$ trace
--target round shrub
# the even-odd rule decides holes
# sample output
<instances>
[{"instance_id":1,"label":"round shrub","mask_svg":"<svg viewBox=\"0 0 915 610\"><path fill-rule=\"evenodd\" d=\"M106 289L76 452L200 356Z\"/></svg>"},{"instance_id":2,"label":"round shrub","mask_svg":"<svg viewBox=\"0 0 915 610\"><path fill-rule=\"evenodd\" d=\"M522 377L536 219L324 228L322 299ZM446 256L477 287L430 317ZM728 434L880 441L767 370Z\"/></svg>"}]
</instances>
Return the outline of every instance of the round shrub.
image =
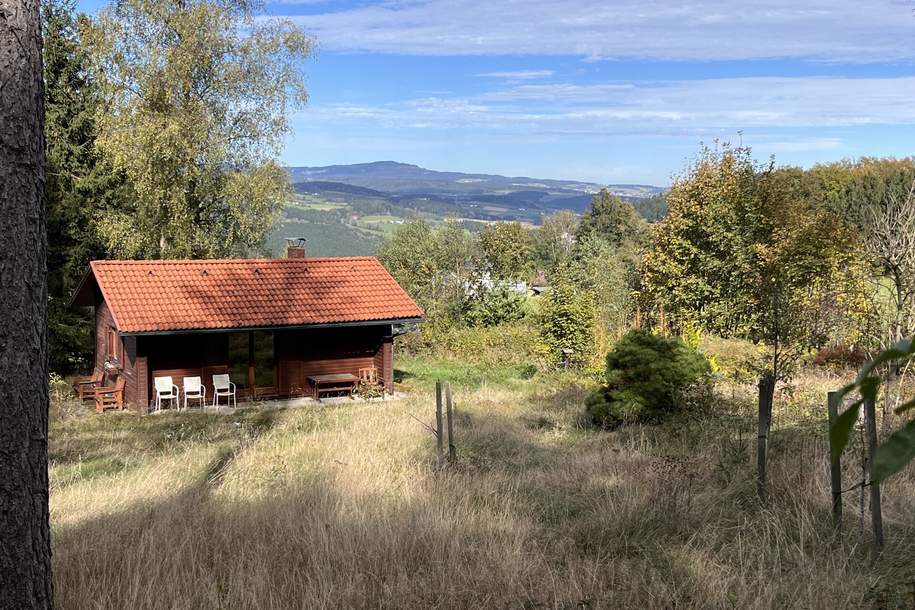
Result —
<instances>
[{"instance_id":1,"label":"round shrub","mask_svg":"<svg viewBox=\"0 0 915 610\"><path fill-rule=\"evenodd\" d=\"M613 427L626 422L656 422L677 409L679 399L684 390L703 379L711 371L708 359L704 355L677 338L658 336L642 330L633 330L623 337L607 356L606 385L592 393L586 400L586 411L592 422L603 427Z\"/></svg>"}]
</instances>

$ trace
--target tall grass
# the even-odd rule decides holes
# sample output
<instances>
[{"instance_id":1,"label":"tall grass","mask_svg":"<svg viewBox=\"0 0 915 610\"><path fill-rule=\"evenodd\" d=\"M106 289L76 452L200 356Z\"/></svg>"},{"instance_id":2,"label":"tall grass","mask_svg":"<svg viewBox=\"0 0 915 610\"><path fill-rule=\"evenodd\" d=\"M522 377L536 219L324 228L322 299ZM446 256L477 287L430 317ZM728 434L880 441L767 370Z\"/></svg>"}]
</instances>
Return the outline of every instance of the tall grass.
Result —
<instances>
[{"instance_id":1,"label":"tall grass","mask_svg":"<svg viewBox=\"0 0 915 610\"><path fill-rule=\"evenodd\" d=\"M756 503L751 463L755 441L751 407L731 391L708 415L683 416L663 426L596 432L579 426L583 389L573 377L499 373L492 378L465 377L456 391L459 463L440 470L434 460L434 439L417 420L432 423L431 378L454 372L446 364L404 361L414 393L408 400L288 410L245 410L226 416L188 413L138 417L115 414L69 418L52 423L52 522L56 597L62 608L620 608L732 608L893 606L911 603L910 585L915 549L915 475L910 468L884 489L887 553L871 567L852 494L846 499L846 534L837 540L831 532L825 437L816 425L819 391L793 393L795 402L812 402L808 413L793 403L778 414L772 449L770 505Z\"/></svg>"}]
</instances>

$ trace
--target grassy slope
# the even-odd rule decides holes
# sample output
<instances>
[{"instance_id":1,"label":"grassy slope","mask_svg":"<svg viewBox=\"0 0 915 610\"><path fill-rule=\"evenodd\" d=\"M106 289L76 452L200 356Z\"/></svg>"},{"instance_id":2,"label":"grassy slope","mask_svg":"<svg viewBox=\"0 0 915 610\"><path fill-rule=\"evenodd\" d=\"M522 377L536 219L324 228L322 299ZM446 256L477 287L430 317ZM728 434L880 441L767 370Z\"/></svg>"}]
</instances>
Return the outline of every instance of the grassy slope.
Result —
<instances>
[{"instance_id":1,"label":"grassy slope","mask_svg":"<svg viewBox=\"0 0 915 610\"><path fill-rule=\"evenodd\" d=\"M190 414L137 417L120 415L55 417L51 432L52 517L56 595L61 608L94 608L546 607L836 607L904 601L915 535L913 472L904 473L884 490L889 551L876 570L867 568L854 505L845 508L851 531L843 545L830 545L825 442L812 415L828 383L812 378L777 415L772 468L772 505L762 510L754 500L752 452L755 436L746 388L727 389L715 415L685 417L662 427L633 427L606 434L577 426L584 389L571 376L531 376L529 369L401 358L399 376L415 395L405 401L277 411L242 410L230 416ZM417 420L432 421L431 383L438 376L456 381L459 465L446 471L435 468L433 438Z\"/></svg>"}]
</instances>

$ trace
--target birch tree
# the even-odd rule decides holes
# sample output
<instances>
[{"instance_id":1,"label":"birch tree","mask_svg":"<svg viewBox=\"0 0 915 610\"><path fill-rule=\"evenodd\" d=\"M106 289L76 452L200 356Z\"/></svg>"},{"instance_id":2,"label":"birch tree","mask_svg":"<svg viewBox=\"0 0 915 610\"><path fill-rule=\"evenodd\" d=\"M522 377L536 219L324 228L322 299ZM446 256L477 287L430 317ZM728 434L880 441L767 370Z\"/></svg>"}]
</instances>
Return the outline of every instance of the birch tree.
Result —
<instances>
[{"instance_id":1,"label":"birch tree","mask_svg":"<svg viewBox=\"0 0 915 610\"><path fill-rule=\"evenodd\" d=\"M211 257L241 255L261 244L287 196L287 175L277 162L292 111L307 100L301 64L312 51L312 40L290 21L257 19L263 5L247 0L121 0L101 12L88 35L105 102L99 110L97 145L132 185L132 195L120 210L108 210L99 220L99 232L109 252L120 257L159 258Z\"/></svg>"}]
</instances>

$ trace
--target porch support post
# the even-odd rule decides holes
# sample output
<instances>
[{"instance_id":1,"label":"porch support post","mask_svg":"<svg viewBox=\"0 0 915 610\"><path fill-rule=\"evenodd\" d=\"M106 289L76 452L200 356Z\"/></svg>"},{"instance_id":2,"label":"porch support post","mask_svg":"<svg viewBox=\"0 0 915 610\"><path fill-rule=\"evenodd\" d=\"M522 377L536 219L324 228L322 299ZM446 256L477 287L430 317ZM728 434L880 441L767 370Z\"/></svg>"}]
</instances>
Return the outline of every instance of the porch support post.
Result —
<instances>
[{"instance_id":1,"label":"porch support post","mask_svg":"<svg viewBox=\"0 0 915 610\"><path fill-rule=\"evenodd\" d=\"M382 373L385 392L393 395L393 335L390 333L385 336L381 347L382 351Z\"/></svg>"},{"instance_id":2,"label":"porch support post","mask_svg":"<svg viewBox=\"0 0 915 610\"><path fill-rule=\"evenodd\" d=\"M252 397L252 399L255 395L255 369L254 346L254 341L253 332L248 332L248 387Z\"/></svg>"}]
</instances>

